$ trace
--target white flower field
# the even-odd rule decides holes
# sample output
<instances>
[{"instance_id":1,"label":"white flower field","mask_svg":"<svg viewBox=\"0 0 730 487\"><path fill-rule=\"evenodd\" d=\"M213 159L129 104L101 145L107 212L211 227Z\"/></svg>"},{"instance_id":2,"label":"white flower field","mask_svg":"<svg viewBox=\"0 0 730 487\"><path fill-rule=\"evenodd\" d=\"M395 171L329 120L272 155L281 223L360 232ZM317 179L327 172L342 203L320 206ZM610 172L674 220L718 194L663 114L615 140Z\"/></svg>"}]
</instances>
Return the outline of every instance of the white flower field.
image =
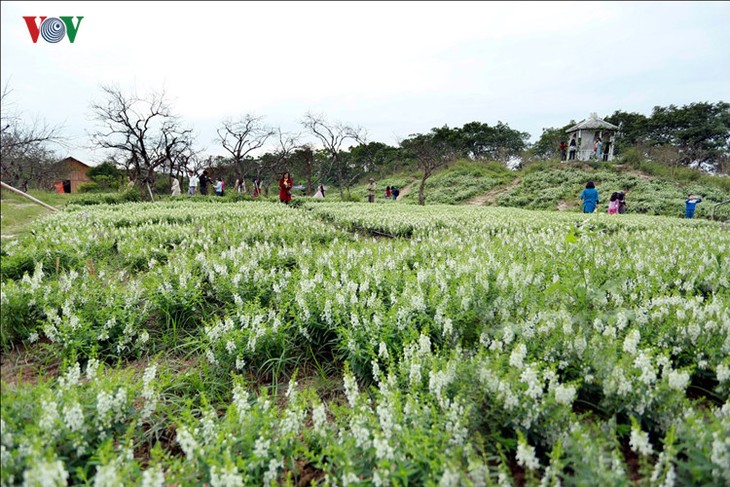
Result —
<instances>
[{"instance_id":1,"label":"white flower field","mask_svg":"<svg viewBox=\"0 0 730 487\"><path fill-rule=\"evenodd\" d=\"M31 234L2 244L2 346L6 356L22 353L35 359L33 371L2 372L2 485L213 485L393 485L485 486L490 485L730 485L730 233L726 226L715 222L650 216L564 213L485 207L306 202L295 208L268 202L221 203L189 201L71 207L36 223Z\"/></svg>"}]
</instances>

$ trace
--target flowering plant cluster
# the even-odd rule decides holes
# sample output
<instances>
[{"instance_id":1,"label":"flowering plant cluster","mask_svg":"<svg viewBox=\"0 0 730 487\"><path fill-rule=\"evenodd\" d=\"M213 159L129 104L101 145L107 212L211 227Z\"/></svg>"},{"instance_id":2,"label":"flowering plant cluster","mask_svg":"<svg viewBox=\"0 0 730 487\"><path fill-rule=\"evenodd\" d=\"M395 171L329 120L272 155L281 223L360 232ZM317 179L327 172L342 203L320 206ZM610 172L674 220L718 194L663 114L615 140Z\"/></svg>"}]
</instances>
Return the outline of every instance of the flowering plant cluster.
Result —
<instances>
[{"instance_id":1,"label":"flowering plant cluster","mask_svg":"<svg viewBox=\"0 0 730 487\"><path fill-rule=\"evenodd\" d=\"M64 359L60 376L36 383L2 384L2 485L129 484L298 485L511 485L518 477L530 485L627 484L637 477L649 484L723 484L730 481L730 235L715 223L656 217L564 214L499 208L306 203L298 209L264 202L198 203L178 202L73 208L36 226L33 235L4 245L2 265L2 345L7 348L22 342ZM178 375L181 362L191 369Z\"/></svg>"}]
</instances>

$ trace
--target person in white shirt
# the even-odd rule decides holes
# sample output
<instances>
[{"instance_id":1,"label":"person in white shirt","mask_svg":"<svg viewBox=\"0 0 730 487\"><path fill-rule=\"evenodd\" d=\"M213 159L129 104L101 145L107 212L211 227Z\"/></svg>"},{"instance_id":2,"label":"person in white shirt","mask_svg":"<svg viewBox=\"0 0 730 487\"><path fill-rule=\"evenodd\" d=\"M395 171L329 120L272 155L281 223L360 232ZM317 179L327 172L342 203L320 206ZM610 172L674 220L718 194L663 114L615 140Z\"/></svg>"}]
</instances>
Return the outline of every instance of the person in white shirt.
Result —
<instances>
[{"instance_id":1,"label":"person in white shirt","mask_svg":"<svg viewBox=\"0 0 730 487\"><path fill-rule=\"evenodd\" d=\"M189 185L188 194L189 196L193 196L195 195L199 180L198 176L193 173L194 172L189 170L188 172L189 180Z\"/></svg>"},{"instance_id":2,"label":"person in white shirt","mask_svg":"<svg viewBox=\"0 0 730 487\"><path fill-rule=\"evenodd\" d=\"M172 180L171 192L171 196L178 196L181 194L181 190L179 180L175 177L173 177Z\"/></svg>"}]
</instances>

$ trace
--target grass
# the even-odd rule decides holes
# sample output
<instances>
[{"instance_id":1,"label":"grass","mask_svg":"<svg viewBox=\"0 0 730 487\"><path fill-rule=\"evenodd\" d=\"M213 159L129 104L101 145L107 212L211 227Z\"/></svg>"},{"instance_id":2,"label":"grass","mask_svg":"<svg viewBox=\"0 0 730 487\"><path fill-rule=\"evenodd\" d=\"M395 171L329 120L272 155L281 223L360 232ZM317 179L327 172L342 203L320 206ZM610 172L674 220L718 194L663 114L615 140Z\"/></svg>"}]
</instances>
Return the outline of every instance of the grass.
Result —
<instances>
[{"instance_id":1,"label":"grass","mask_svg":"<svg viewBox=\"0 0 730 487\"><path fill-rule=\"evenodd\" d=\"M52 214L51 211L11 191L3 190L0 194L1 195L0 206L0 234L4 237L8 237L27 232L33 221L41 217ZM74 199L74 195L38 190L30 190L29 194L47 204L60 209Z\"/></svg>"}]
</instances>

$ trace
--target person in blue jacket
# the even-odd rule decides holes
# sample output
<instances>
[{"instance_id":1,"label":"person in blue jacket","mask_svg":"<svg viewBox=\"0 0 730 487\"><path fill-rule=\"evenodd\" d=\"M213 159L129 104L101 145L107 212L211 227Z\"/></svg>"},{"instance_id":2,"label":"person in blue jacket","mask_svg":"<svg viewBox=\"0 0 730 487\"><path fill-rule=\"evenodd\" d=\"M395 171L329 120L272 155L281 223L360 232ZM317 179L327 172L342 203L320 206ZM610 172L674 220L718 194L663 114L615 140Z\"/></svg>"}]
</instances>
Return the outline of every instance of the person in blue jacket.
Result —
<instances>
[{"instance_id":1,"label":"person in blue jacket","mask_svg":"<svg viewBox=\"0 0 730 487\"><path fill-rule=\"evenodd\" d=\"M689 193L685 203L686 207L685 217L690 219L694 218L694 215L696 204L701 203L702 199L700 197L694 196Z\"/></svg>"},{"instance_id":2,"label":"person in blue jacket","mask_svg":"<svg viewBox=\"0 0 730 487\"><path fill-rule=\"evenodd\" d=\"M595 210L599 201L599 195L597 190L593 181L588 181L585 188L580 195L580 199L582 203L583 213L593 213Z\"/></svg>"}]
</instances>

